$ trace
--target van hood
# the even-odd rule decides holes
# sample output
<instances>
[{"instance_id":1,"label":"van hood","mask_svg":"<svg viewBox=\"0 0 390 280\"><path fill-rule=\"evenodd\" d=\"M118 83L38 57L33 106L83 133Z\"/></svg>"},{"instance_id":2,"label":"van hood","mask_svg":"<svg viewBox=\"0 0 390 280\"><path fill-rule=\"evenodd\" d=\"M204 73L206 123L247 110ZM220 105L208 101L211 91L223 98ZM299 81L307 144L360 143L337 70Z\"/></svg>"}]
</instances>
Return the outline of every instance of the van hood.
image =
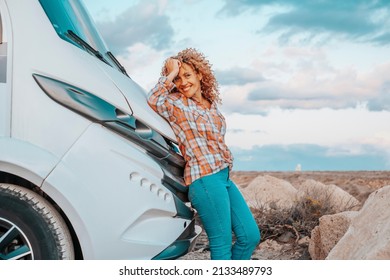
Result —
<instances>
[{"instance_id":1,"label":"van hood","mask_svg":"<svg viewBox=\"0 0 390 280\"><path fill-rule=\"evenodd\" d=\"M177 139L173 131L168 122L154 111L147 103L147 92L139 85L130 78L126 76L117 70L105 64L103 70L112 81L117 88L122 93L131 109L135 118L141 121L172 141L177 143Z\"/></svg>"}]
</instances>

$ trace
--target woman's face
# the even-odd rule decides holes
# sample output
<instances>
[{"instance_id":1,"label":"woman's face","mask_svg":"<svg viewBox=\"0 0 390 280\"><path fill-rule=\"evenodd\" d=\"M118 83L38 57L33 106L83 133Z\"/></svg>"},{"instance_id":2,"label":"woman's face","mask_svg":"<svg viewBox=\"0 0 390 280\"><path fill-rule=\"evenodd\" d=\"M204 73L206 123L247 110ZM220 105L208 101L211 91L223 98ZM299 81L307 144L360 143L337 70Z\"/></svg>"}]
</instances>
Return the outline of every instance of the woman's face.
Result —
<instances>
[{"instance_id":1,"label":"woman's face","mask_svg":"<svg viewBox=\"0 0 390 280\"><path fill-rule=\"evenodd\" d=\"M185 63L182 63L177 76L174 80L174 82L179 92L188 98L192 98L194 95L199 101L201 98L201 86L200 82L202 78L202 74L197 74L191 66Z\"/></svg>"}]
</instances>

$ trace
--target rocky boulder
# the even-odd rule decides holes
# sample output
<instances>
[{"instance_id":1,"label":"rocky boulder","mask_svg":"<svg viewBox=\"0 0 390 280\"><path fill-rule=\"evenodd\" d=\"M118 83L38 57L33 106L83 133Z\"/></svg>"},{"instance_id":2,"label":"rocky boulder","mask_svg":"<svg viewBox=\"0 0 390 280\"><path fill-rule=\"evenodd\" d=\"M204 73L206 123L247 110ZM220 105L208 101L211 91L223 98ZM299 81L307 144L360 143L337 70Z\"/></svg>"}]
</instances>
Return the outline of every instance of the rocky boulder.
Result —
<instances>
[{"instance_id":1,"label":"rocky boulder","mask_svg":"<svg viewBox=\"0 0 390 280\"><path fill-rule=\"evenodd\" d=\"M319 220L319 225L314 228L311 233L311 237L309 243L309 254L313 260L323 260L327 257L329 253L338 242L344 235L348 229L353 218L357 215L358 211L349 211L345 212L339 213L332 215L326 215L322 216Z\"/></svg>"},{"instance_id":2,"label":"rocky boulder","mask_svg":"<svg viewBox=\"0 0 390 280\"><path fill-rule=\"evenodd\" d=\"M268 175L259 176L252 180L250 184L245 188L241 190L243 195L247 202L249 206L257 208L272 209L288 209L292 207L295 203L297 195L297 189L293 187L290 183L284 180L273 177Z\"/></svg>"},{"instance_id":3,"label":"rocky boulder","mask_svg":"<svg viewBox=\"0 0 390 280\"><path fill-rule=\"evenodd\" d=\"M342 189L335 185L326 185L320 182L310 179L304 182L298 186L298 196L305 197L309 197L318 201L325 207L326 206L330 208L329 211L335 213L352 210L358 210L360 204L358 200L348 193Z\"/></svg>"},{"instance_id":4,"label":"rocky boulder","mask_svg":"<svg viewBox=\"0 0 390 280\"><path fill-rule=\"evenodd\" d=\"M345 234L330 252L326 259L333 260L347 259L348 260L380 260L390 260L390 186L385 186L371 194L357 214L352 220L350 226Z\"/></svg>"}]
</instances>

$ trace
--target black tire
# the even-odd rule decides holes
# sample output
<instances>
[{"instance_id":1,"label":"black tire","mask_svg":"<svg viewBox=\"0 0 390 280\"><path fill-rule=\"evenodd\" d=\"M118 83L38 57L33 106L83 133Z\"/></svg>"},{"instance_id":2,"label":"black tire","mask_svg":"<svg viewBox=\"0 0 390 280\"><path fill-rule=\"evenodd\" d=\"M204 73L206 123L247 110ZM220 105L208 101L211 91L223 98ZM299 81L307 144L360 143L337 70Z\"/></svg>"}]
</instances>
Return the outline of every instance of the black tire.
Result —
<instances>
[{"instance_id":1,"label":"black tire","mask_svg":"<svg viewBox=\"0 0 390 280\"><path fill-rule=\"evenodd\" d=\"M74 259L74 250L72 240L68 229L65 222L53 206L48 201L38 194L32 191L22 187L9 184L0 184L0 259L21 259L26 260L30 259L41 260L47 260L52 259L56 260L67 259Z\"/></svg>"}]
</instances>

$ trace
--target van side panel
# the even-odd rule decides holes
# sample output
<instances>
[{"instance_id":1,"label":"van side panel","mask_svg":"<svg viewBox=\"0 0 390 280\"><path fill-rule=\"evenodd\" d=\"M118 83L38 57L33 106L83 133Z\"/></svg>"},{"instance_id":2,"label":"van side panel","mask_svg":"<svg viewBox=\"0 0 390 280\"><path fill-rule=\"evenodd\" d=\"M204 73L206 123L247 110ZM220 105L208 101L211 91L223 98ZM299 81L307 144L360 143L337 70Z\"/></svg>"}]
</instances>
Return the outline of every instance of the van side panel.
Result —
<instances>
[{"instance_id":1,"label":"van side panel","mask_svg":"<svg viewBox=\"0 0 390 280\"><path fill-rule=\"evenodd\" d=\"M60 160L52 154L30 143L6 137L0 137L0 170L20 177L29 181L37 186L41 186L42 182L58 162Z\"/></svg>"},{"instance_id":2,"label":"van side panel","mask_svg":"<svg viewBox=\"0 0 390 280\"><path fill-rule=\"evenodd\" d=\"M104 72L97 68L97 64L102 62L83 50L63 40L59 37L38 1L11 1L7 2L9 12L12 17L13 41L12 106L11 133L13 138L33 143L38 146L49 151L58 157L62 157L91 122L58 104L45 94L33 78L33 74L38 74L65 82L102 97L124 112L129 112L129 107L125 99Z\"/></svg>"},{"instance_id":3,"label":"van side panel","mask_svg":"<svg viewBox=\"0 0 390 280\"><path fill-rule=\"evenodd\" d=\"M79 239L85 259L148 259L156 255L173 243L190 222L179 217L174 218L177 213L174 195L161 184L162 172L160 166L136 146L130 145L128 141L103 127L97 124L92 124L63 158L43 184L42 190L55 200L68 216Z\"/></svg>"}]
</instances>

